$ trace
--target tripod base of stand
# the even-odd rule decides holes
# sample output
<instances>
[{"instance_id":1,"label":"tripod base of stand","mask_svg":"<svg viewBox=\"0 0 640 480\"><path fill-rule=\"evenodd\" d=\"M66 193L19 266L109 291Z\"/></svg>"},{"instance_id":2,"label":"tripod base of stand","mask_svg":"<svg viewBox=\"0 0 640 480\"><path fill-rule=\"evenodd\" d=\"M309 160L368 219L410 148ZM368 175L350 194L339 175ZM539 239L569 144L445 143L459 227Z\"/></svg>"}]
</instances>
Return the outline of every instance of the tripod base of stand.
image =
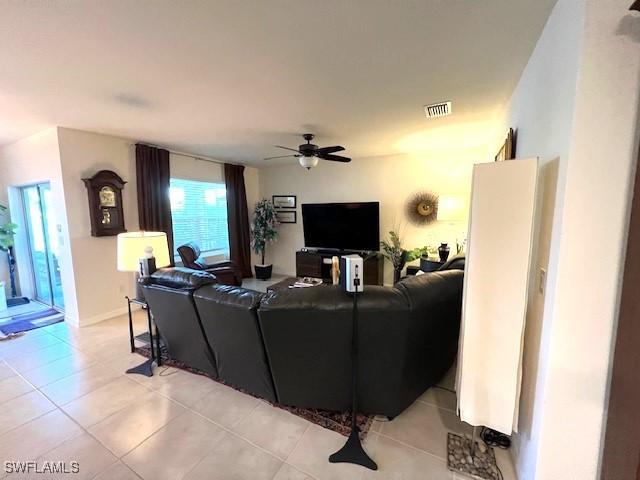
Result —
<instances>
[{"instance_id":1,"label":"tripod base of stand","mask_svg":"<svg viewBox=\"0 0 640 480\"><path fill-rule=\"evenodd\" d=\"M154 360L150 359L137 366L129 369L124 373L131 374L140 374L149 377L153 377L153 369L156 364Z\"/></svg>"},{"instance_id":2,"label":"tripod base of stand","mask_svg":"<svg viewBox=\"0 0 640 480\"><path fill-rule=\"evenodd\" d=\"M352 429L347 441L343 447L337 452L329 456L329 463L350 463L362 466L374 470L378 469L377 465L363 449L359 436L359 430L357 427Z\"/></svg>"}]
</instances>

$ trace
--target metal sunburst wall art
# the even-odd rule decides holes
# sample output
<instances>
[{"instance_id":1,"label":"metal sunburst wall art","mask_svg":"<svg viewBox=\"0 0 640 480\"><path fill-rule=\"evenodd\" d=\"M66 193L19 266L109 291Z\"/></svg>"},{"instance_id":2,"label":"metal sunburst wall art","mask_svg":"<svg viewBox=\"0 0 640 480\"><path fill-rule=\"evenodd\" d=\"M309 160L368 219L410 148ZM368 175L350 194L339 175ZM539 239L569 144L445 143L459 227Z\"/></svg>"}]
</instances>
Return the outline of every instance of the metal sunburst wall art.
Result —
<instances>
[{"instance_id":1,"label":"metal sunburst wall art","mask_svg":"<svg viewBox=\"0 0 640 480\"><path fill-rule=\"evenodd\" d=\"M406 214L410 222L416 225L421 226L429 224L437 219L438 203L438 196L428 191L422 191L414 194L408 199L405 208Z\"/></svg>"}]
</instances>

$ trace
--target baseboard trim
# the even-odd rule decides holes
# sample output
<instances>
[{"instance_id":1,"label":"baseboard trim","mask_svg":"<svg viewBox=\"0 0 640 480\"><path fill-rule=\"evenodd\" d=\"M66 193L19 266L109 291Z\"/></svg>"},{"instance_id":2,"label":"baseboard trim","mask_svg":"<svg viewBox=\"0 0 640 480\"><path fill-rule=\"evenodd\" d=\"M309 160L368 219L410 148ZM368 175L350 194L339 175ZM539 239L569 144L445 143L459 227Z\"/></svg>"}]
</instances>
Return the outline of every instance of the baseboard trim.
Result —
<instances>
[{"instance_id":1,"label":"baseboard trim","mask_svg":"<svg viewBox=\"0 0 640 480\"><path fill-rule=\"evenodd\" d=\"M77 318L68 313L65 313L65 322L70 324L76 327L80 327L79 322Z\"/></svg>"},{"instance_id":2,"label":"baseboard trim","mask_svg":"<svg viewBox=\"0 0 640 480\"><path fill-rule=\"evenodd\" d=\"M109 319L127 314L128 308L125 306L111 311L85 318L80 322L76 323L74 322L76 326L82 327L95 324ZM141 308L139 305L131 305L132 310L137 310Z\"/></svg>"}]
</instances>

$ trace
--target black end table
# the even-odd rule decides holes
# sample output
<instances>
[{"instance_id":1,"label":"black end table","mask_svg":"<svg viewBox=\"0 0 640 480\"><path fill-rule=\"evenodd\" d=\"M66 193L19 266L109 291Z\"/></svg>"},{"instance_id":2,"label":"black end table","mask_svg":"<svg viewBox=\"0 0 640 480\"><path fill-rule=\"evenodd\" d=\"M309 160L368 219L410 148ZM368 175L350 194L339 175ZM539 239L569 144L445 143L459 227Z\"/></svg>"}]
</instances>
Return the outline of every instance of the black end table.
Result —
<instances>
[{"instance_id":1,"label":"black end table","mask_svg":"<svg viewBox=\"0 0 640 480\"><path fill-rule=\"evenodd\" d=\"M131 298L126 296L128 307L129 333L130 337L130 345L131 353L135 352L134 334L133 330L132 311L131 306L132 304L141 306L147 313L147 324L150 341L150 347L151 357L140 365L128 369L125 373L130 373L141 374L149 377L153 376L153 370L154 362L157 366L161 366L160 337L157 325L155 325L155 346L154 348L153 318L149 305L144 299Z\"/></svg>"}]
</instances>

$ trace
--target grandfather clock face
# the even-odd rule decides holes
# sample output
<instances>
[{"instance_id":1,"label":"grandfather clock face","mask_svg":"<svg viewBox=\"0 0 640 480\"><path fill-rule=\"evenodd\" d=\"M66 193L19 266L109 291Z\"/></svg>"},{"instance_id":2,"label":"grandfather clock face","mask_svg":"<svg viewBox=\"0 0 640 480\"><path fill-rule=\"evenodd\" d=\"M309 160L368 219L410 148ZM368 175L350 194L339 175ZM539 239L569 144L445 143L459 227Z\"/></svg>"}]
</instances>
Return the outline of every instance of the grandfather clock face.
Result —
<instances>
[{"instance_id":1,"label":"grandfather clock face","mask_svg":"<svg viewBox=\"0 0 640 480\"><path fill-rule=\"evenodd\" d=\"M91 178L83 179L88 190L91 227L91 232L93 236L107 236L125 232L122 199L122 192L125 182L114 172L104 170L99 172Z\"/></svg>"},{"instance_id":2,"label":"grandfather clock face","mask_svg":"<svg viewBox=\"0 0 640 480\"><path fill-rule=\"evenodd\" d=\"M99 191L99 197L100 207L116 207L116 194L113 187L109 186L102 186Z\"/></svg>"}]
</instances>

